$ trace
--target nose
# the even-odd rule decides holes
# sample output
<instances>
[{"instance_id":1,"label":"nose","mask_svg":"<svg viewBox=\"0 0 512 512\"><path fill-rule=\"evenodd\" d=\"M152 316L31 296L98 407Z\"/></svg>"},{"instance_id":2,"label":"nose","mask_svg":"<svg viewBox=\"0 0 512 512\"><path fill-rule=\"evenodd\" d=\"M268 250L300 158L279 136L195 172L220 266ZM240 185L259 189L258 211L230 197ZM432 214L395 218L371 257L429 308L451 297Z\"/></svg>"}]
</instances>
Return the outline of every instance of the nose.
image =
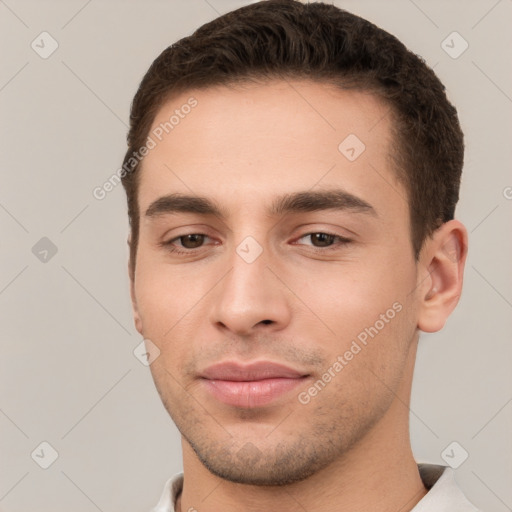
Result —
<instances>
[{"instance_id":1,"label":"nose","mask_svg":"<svg viewBox=\"0 0 512 512\"><path fill-rule=\"evenodd\" d=\"M276 268L270 268L264 251L255 261L248 262L235 251L229 261L231 269L215 288L216 292L213 297L212 323L221 329L228 330L239 336L246 336L259 330L267 332L272 332L283 329L289 324L291 316L289 301L292 295L287 289Z\"/></svg>"}]
</instances>

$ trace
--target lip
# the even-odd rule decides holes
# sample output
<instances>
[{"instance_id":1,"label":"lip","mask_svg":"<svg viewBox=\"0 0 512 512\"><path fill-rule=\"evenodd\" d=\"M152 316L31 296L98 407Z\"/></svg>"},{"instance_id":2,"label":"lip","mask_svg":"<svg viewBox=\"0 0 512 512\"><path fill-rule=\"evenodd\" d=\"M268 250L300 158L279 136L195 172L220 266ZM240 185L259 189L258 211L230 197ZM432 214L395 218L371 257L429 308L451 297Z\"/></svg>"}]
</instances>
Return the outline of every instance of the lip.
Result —
<instances>
[{"instance_id":1,"label":"lip","mask_svg":"<svg viewBox=\"0 0 512 512\"><path fill-rule=\"evenodd\" d=\"M285 365L268 361L260 361L248 364L242 364L235 362L224 362L213 365L205 369L200 376L207 391L217 399L226 404L243 408L253 408L268 404L300 385L308 375Z\"/></svg>"}]
</instances>

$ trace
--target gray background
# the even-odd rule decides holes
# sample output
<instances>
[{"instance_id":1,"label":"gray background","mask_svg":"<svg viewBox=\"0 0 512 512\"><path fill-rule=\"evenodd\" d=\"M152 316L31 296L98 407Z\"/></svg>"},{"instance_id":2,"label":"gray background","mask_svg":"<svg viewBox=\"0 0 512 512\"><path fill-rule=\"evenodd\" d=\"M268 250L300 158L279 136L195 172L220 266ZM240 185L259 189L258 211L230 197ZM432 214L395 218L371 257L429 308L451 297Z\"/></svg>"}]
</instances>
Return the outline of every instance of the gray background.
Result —
<instances>
[{"instance_id":1,"label":"gray background","mask_svg":"<svg viewBox=\"0 0 512 512\"><path fill-rule=\"evenodd\" d=\"M111 176L120 165L124 152L130 102L147 67L165 47L214 17L247 3L239 0L120 1L80 0L58 1L0 0L0 41L2 64L0 75L1 143L0 236L0 307L2 323L0 362L0 510L4 512L39 511L144 511L156 504L165 480L182 467L178 432L161 404L148 370L132 353L141 340L132 323L127 274L127 222L124 192L119 185L101 202L91 192ZM468 497L486 512L512 511L512 346L510 342L512 297L511 176L512 75L510 65L512 1L341 0L334 3L363 16L396 35L434 67L459 111L468 149L457 216L468 228L470 245L462 299L441 333L422 335L411 404L412 447L418 460L445 464L441 454L455 440L448 453L459 461L466 450L470 456L456 469L456 479ZM455 30L469 43L469 48L456 59L447 54L441 43ZM46 30L60 46L45 60L31 46L32 40L40 52L52 48ZM38 466L51 456L44 440L58 452L58 458L47 470ZM44 253L46 241L38 242L45 236L57 247L57 254ZM446 42L458 53L463 42L453 37Z\"/></svg>"}]
</instances>

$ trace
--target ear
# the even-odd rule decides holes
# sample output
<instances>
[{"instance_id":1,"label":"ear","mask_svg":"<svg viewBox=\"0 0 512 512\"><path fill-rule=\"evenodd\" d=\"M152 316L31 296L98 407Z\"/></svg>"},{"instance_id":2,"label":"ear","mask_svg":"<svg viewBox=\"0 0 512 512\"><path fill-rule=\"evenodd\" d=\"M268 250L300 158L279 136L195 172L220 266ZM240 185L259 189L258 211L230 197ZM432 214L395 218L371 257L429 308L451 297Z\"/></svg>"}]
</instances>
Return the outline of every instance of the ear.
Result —
<instances>
[{"instance_id":1,"label":"ear","mask_svg":"<svg viewBox=\"0 0 512 512\"><path fill-rule=\"evenodd\" d=\"M447 319L459 301L462 289L464 268L466 260L468 244L468 237L466 227L457 220L451 220L441 225L436 231L431 238L426 240L420 255L418 278L417 284L419 303L418 328L425 332L437 332L443 328Z\"/></svg>"},{"instance_id":2,"label":"ear","mask_svg":"<svg viewBox=\"0 0 512 512\"><path fill-rule=\"evenodd\" d=\"M128 271L130 282L130 294L131 298L132 310L134 321L135 326L137 331L142 335L142 321L139 312L136 298L135 287L135 272L134 265L132 265L131 257L132 251L130 250L129 251L130 256L128 262ZM131 244L132 242L130 233L127 242L130 249L131 249Z\"/></svg>"}]
</instances>

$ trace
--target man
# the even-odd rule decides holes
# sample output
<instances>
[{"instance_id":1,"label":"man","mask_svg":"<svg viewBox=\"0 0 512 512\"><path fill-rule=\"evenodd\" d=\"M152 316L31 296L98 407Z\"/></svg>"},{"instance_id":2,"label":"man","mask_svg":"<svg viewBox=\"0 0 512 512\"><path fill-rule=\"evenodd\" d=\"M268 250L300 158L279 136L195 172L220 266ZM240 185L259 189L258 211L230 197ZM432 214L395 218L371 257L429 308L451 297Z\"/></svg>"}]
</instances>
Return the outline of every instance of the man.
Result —
<instances>
[{"instance_id":1,"label":"man","mask_svg":"<svg viewBox=\"0 0 512 512\"><path fill-rule=\"evenodd\" d=\"M297 511L476 511L456 486L451 468L416 463L410 447L408 418L411 385L419 333L440 331L461 295L467 248L467 230L454 216L463 162L463 137L456 113L435 73L391 35L359 17L324 3L304 4L294 0L271 0L252 4L220 17L165 50L149 68L133 101L123 176L131 225L129 270L136 328L145 339L152 375L163 403L182 434L184 472L169 479L155 511Z\"/></svg>"}]
</instances>

